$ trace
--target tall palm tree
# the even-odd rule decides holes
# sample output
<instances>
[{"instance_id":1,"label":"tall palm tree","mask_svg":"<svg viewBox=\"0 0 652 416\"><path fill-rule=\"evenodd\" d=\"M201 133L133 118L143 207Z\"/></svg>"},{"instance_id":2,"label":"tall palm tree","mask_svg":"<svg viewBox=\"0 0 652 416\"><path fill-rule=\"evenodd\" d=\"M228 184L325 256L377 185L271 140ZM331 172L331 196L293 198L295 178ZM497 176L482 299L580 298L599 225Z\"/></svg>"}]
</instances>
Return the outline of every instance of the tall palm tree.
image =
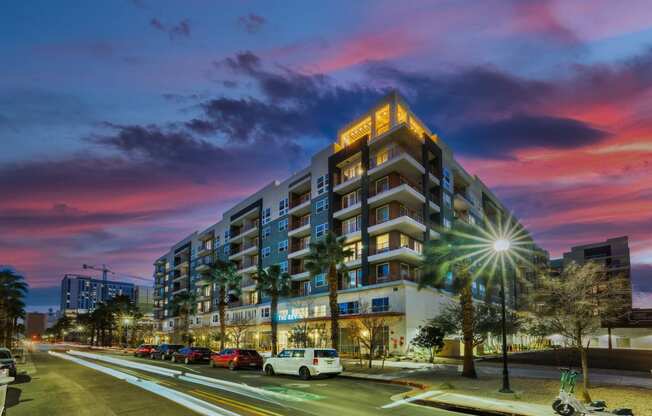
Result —
<instances>
[{"instance_id":1,"label":"tall palm tree","mask_svg":"<svg viewBox=\"0 0 652 416\"><path fill-rule=\"evenodd\" d=\"M439 289L447 288L460 297L459 301L462 312L462 332L464 347L463 367L462 376L476 378L477 374L474 366L473 353L475 319L472 292L472 284L479 276L480 269L475 268L473 259L478 251L475 236L479 235L479 228L460 221L456 221L454 227L450 230L442 230L440 239L428 241L424 249L424 258L422 264L422 273L419 283L419 290L429 285Z\"/></svg>"},{"instance_id":2,"label":"tall palm tree","mask_svg":"<svg viewBox=\"0 0 652 416\"><path fill-rule=\"evenodd\" d=\"M185 291L174 296L172 302L172 303L178 312L182 323L181 336L182 340L187 340L190 345L188 318L196 311L196 294L189 291Z\"/></svg>"},{"instance_id":3,"label":"tall palm tree","mask_svg":"<svg viewBox=\"0 0 652 416\"><path fill-rule=\"evenodd\" d=\"M232 262L227 262L218 260L211 265L209 270L198 284L203 285L210 285L211 295L211 299L218 299L217 303L220 329L220 349L225 349L226 325L226 308L228 304L229 294L239 296L241 288L242 275L239 274L235 266ZM214 292L217 288L217 293Z\"/></svg>"},{"instance_id":4,"label":"tall palm tree","mask_svg":"<svg viewBox=\"0 0 652 416\"><path fill-rule=\"evenodd\" d=\"M268 296L271 302L270 309L271 318L272 356L277 356L277 337L278 323L277 319L278 305L279 298L286 295L290 292L291 284L291 278L289 274L285 272L282 273L279 265L273 265L265 269L259 268L255 276L253 277L257 284L257 288L264 296Z\"/></svg>"},{"instance_id":5,"label":"tall palm tree","mask_svg":"<svg viewBox=\"0 0 652 416\"><path fill-rule=\"evenodd\" d=\"M310 243L310 252L306 258L305 265L311 276L314 276L327 271L327 280L329 288L329 300L331 320L331 344L333 349L338 349L339 341L339 309L337 297L338 284L340 273L346 270L345 264L345 259L353 255L353 250L345 248L343 242L337 239L334 234L328 233L326 237L314 243Z\"/></svg>"},{"instance_id":6,"label":"tall palm tree","mask_svg":"<svg viewBox=\"0 0 652 416\"><path fill-rule=\"evenodd\" d=\"M12 342L17 325L17 320L25 315L23 298L24 299L28 290L28 286L21 275L10 269L2 269L0 272L0 345L11 347Z\"/></svg>"}]
</instances>

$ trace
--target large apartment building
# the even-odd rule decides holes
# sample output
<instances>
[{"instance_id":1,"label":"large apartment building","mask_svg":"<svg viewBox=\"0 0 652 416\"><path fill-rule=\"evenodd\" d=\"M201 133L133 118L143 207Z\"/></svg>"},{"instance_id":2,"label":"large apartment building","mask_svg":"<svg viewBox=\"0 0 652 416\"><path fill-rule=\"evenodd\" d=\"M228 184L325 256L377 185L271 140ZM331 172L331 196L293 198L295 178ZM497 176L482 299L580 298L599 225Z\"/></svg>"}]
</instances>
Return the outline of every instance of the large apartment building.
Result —
<instances>
[{"instance_id":1,"label":"large apartment building","mask_svg":"<svg viewBox=\"0 0 652 416\"><path fill-rule=\"evenodd\" d=\"M215 299L211 299L210 288L194 285L215 258L234 262L242 276L242 295L229 303L227 320L251 323L244 337L246 345L264 349L269 347L270 319L269 302L258 293L252 276L258 268L277 264L292 277L293 293L279 304L279 341L282 347L288 343L288 334L297 323L307 320L316 324L329 318L326 275L311 276L303 265L311 243L331 232L343 239L354 254L346 261L347 271L339 283L339 298L342 332L340 336L342 349L353 348L347 333L347 320L374 314L387 317L386 340L393 352L405 351L418 326L435 315L452 297L447 293L428 288L416 290L424 241L438 238L442 229L451 227L455 220L476 223L496 221L508 212L492 192L476 177L466 172L445 143L422 123L398 94L392 93L371 110L341 129L335 142L312 157L309 166L281 182L273 182L224 213L221 220L204 230L190 234L155 261L155 313L160 322L161 338L169 338L180 323L172 305L174 294L198 290L197 314L191 317L190 329L200 336L219 326ZM479 298L484 295L485 287L479 283L473 288ZM329 339L316 329L315 337Z\"/></svg>"},{"instance_id":2,"label":"large apartment building","mask_svg":"<svg viewBox=\"0 0 652 416\"><path fill-rule=\"evenodd\" d=\"M91 312L101 303L120 295L124 295L129 296L132 300L135 299L135 284L113 281L105 281L88 276L73 274L65 274L61 282L60 303L60 312L72 315Z\"/></svg>"}]
</instances>

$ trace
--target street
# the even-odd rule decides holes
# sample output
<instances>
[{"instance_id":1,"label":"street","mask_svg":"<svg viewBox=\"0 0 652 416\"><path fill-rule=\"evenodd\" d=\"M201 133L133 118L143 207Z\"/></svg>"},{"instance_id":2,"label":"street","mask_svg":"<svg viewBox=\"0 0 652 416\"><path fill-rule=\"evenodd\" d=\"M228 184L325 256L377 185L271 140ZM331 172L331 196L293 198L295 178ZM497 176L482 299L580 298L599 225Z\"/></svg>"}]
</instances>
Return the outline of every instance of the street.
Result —
<instances>
[{"instance_id":1,"label":"street","mask_svg":"<svg viewBox=\"0 0 652 416\"><path fill-rule=\"evenodd\" d=\"M410 391L409 387L339 377L306 381L286 376L267 377L258 371L214 369L205 364L183 365L102 352L100 357L108 357L135 363L154 365L158 368L177 370L189 374L214 378L226 384L218 388L116 364L84 357L74 357L95 364L179 392L184 393L222 409L224 414L276 416L281 415L427 415L452 414L445 411L405 403L391 408L381 408L398 399L400 394ZM48 354L45 347L40 346L36 352L32 353L27 368L29 374L22 376L19 383L11 386L8 399L8 415L45 415L154 414L158 416L195 414L189 410L174 402L90 368ZM273 393L271 401L266 394L256 394L256 390ZM247 385L251 389L242 391L239 387ZM67 349L55 347L60 354Z\"/></svg>"}]
</instances>

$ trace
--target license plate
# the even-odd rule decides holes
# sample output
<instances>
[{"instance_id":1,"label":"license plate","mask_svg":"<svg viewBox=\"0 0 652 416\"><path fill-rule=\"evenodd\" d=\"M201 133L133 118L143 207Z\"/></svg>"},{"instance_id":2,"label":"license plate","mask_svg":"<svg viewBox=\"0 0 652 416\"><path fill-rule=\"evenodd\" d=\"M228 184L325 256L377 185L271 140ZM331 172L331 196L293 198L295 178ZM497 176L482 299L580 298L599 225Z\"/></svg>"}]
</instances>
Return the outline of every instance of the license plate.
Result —
<instances>
[{"instance_id":1,"label":"license plate","mask_svg":"<svg viewBox=\"0 0 652 416\"><path fill-rule=\"evenodd\" d=\"M332 365L334 361L332 360L326 360L326 363L330 365L331 363Z\"/></svg>"},{"instance_id":2,"label":"license plate","mask_svg":"<svg viewBox=\"0 0 652 416\"><path fill-rule=\"evenodd\" d=\"M256 363L251 363L248 365L252 366L256 366Z\"/></svg>"}]
</instances>

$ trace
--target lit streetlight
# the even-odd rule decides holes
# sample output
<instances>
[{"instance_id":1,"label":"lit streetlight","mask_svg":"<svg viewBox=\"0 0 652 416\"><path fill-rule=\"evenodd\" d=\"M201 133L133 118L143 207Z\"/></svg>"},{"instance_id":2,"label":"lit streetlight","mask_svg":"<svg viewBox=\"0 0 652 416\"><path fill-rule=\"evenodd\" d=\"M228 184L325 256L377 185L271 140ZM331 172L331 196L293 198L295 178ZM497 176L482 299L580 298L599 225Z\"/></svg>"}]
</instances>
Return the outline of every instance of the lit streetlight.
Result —
<instances>
[{"instance_id":1,"label":"lit streetlight","mask_svg":"<svg viewBox=\"0 0 652 416\"><path fill-rule=\"evenodd\" d=\"M506 320L506 307L505 284L505 273L504 269L500 279L501 295L502 329L502 352L503 370L502 387L499 392L506 393L512 393L509 382L508 360L507 347ZM511 244L510 239L500 238L493 242L493 248L496 253L501 256L510 250Z\"/></svg>"}]
</instances>

